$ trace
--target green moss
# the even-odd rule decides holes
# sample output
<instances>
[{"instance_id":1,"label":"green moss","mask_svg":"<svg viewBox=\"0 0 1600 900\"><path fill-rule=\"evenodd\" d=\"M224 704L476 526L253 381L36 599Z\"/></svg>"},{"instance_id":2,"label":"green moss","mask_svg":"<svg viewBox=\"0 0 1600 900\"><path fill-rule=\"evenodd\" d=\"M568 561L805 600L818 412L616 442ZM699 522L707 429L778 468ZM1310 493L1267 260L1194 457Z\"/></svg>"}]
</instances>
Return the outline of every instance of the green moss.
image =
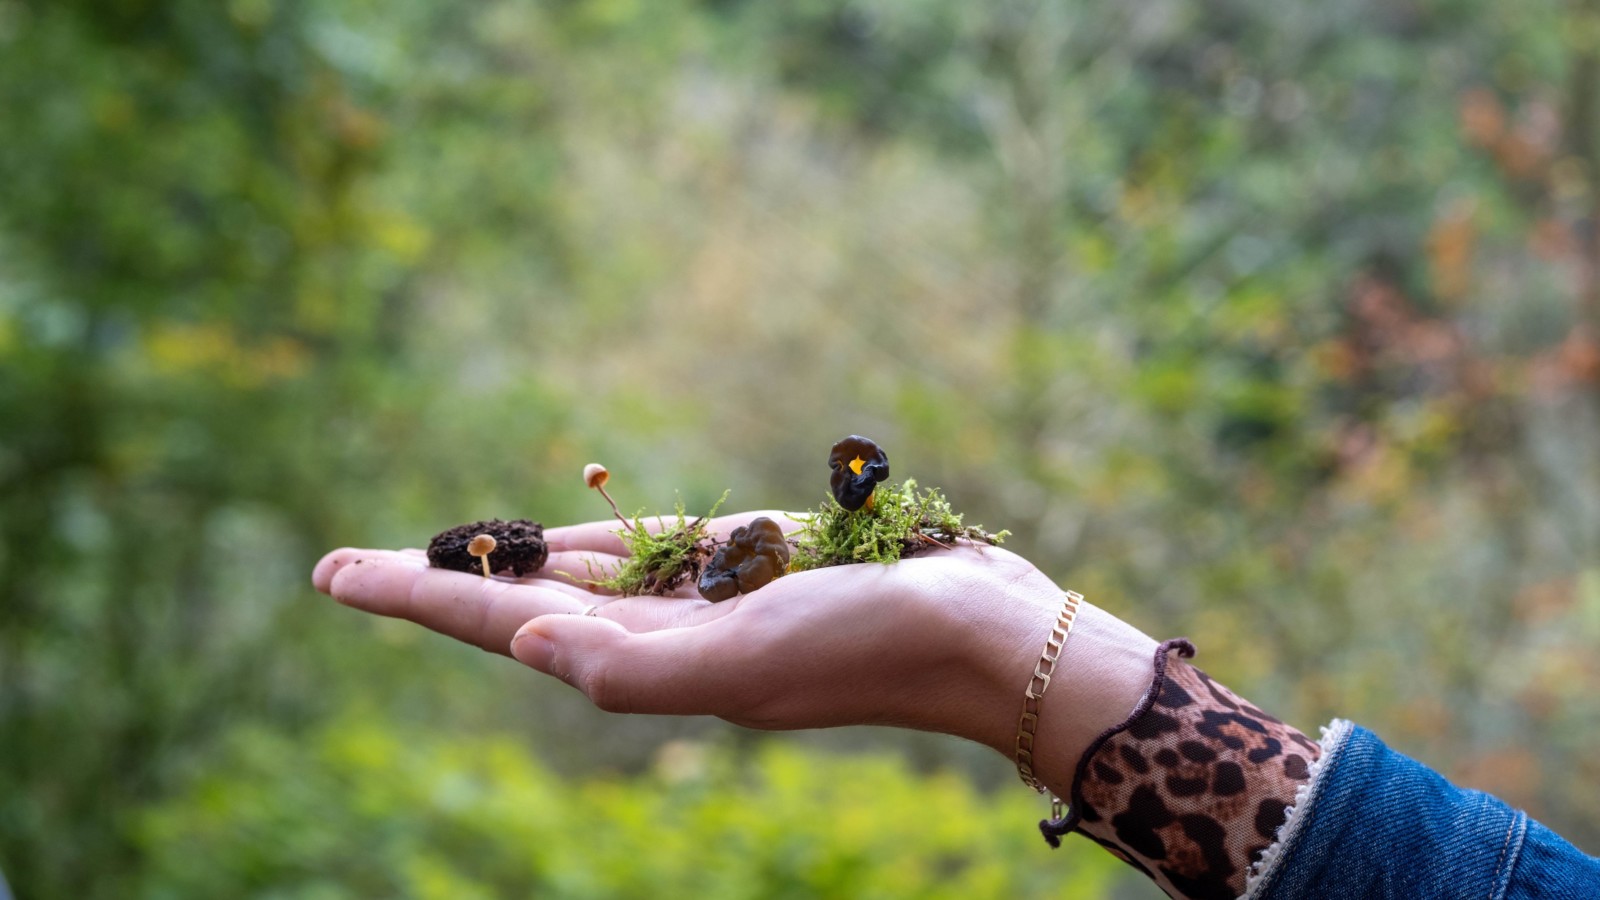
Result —
<instances>
[{"instance_id":1,"label":"green moss","mask_svg":"<svg viewBox=\"0 0 1600 900\"><path fill-rule=\"evenodd\" d=\"M939 488L929 488L919 493L914 478L895 485L879 485L871 507L854 512L844 510L829 496L820 509L808 516L798 534L798 545L789 569L795 571L862 562L891 563L918 552L940 546L949 546L960 538L992 545L1000 544L1009 532L989 533L980 526L965 526Z\"/></svg>"},{"instance_id":2,"label":"green moss","mask_svg":"<svg viewBox=\"0 0 1600 900\"><path fill-rule=\"evenodd\" d=\"M675 503L676 523L654 535L647 531L641 513L634 516L632 529L619 529L615 532L629 549L629 558L608 578L591 579L590 583L617 591L625 596L664 595L686 582L698 578L701 568L712 552L712 542L706 525L727 499L729 492L725 491L707 513L691 522L687 520L682 499Z\"/></svg>"}]
</instances>

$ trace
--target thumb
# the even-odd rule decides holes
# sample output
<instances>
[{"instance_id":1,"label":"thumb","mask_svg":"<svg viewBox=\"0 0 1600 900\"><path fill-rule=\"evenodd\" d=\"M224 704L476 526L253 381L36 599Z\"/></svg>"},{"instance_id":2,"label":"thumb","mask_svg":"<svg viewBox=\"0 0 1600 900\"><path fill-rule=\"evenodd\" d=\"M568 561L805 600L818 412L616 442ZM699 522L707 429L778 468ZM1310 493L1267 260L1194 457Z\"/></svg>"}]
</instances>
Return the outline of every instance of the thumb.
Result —
<instances>
[{"instance_id":1,"label":"thumb","mask_svg":"<svg viewBox=\"0 0 1600 900\"><path fill-rule=\"evenodd\" d=\"M738 693L749 679L737 678L743 653L724 653L720 619L703 625L632 634L616 622L598 617L557 614L541 616L526 623L512 639L511 654L525 665L558 678L583 692L597 707L608 712L695 715L725 715L740 706Z\"/></svg>"}]
</instances>

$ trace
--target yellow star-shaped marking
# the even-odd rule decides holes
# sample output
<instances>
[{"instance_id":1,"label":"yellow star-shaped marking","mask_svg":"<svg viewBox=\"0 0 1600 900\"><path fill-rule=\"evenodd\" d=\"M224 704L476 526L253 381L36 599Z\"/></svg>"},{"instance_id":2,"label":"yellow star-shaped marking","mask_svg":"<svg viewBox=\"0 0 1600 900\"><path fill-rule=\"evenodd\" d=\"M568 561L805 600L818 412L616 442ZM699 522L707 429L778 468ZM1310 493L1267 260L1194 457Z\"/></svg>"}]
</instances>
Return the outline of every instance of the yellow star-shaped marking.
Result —
<instances>
[{"instance_id":1,"label":"yellow star-shaped marking","mask_svg":"<svg viewBox=\"0 0 1600 900\"><path fill-rule=\"evenodd\" d=\"M848 464L853 473L859 476L865 463L863 459L858 456Z\"/></svg>"}]
</instances>

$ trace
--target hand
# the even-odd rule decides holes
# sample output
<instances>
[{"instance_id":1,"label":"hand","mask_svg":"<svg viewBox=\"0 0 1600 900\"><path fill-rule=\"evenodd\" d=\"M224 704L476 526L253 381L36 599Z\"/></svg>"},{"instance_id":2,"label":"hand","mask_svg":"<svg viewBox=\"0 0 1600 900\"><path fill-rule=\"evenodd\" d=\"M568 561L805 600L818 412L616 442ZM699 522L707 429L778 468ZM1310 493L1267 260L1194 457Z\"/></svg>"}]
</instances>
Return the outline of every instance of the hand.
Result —
<instances>
[{"instance_id":1,"label":"hand","mask_svg":"<svg viewBox=\"0 0 1600 900\"><path fill-rule=\"evenodd\" d=\"M604 598L572 576L615 567L626 551L610 521L548 530L551 558L535 577L513 581L429 568L419 551L337 550L323 558L312 577L318 589L355 608L408 620L517 660L572 684L604 711L714 715L751 728L786 729L858 724L894 725L961 735L1010 755L1024 688L1061 606L1061 591L1031 563L1002 549L965 546L910 558L894 565L860 564L789 574L752 593L716 605L699 599L688 585L676 597ZM1142 692L1155 643L1086 603L1059 669L1040 723L1041 746L1052 743L1061 773L1064 778L1094 733L1121 719ZM776 518L787 532L799 525L779 512L724 516L709 524L719 539L760 514ZM581 615L595 601L595 615Z\"/></svg>"}]
</instances>

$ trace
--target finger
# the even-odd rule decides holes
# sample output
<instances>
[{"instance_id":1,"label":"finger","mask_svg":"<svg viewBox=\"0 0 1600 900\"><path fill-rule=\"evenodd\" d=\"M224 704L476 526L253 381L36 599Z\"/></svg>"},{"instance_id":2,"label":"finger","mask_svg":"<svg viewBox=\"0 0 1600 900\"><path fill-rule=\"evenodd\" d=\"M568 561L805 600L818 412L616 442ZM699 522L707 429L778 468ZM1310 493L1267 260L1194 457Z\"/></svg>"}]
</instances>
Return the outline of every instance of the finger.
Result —
<instances>
[{"instance_id":1,"label":"finger","mask_svg":"<svg viewBox=\"0 0 1600 900\"><path fill-rule=\"evenodd\" d=\"M617 622L631 632L639 633L704 624L733 612L738 606L737 600L715 603L701 599L644 596L617 598L600 602L595 611L595 615Z\"/></svg>"},{"instance_id":2,"label":"finger","mask_svg":"<svg viewBox=\"0 0 1600 900\"><path fill-rule=\"evenodd\" d=\"M627 554L626 545L612 533L623 526L617 519L548 528L543 533L547 546L552 553L564 551L595 552L619 556Z\"/></svg>"},{"instance_id":3,"label":"finger","mask_svg":"<svg viewBox=\"0 0 1600 900\"><path fill-rule=\"evenodd\" d=\"M535 576L513 579L519 584L557 591L579 600L586 604L594 604L604 602L606 595L599 594L593 586L583 586L575 585L559 577L551 577L543 578Z\"/></svg>"},{"instance_id":4,"label":"finger","mask_svg":"<svg viewBox=\"0 0 1600 900\"><path fill-rule=\"evenodd\" d=\"M728 535L736 528L746 525L757 518L764 517L774 520L785 534L798 530L803 524L797 517L804 514L786 512L777 510L756 510L717 517L710 522L709 529L720 540L726 540Z\"/></svg>"},{"instance_id":5,"label":"finger","mask_svg":"<svg viewBox=\"0 0 1600 900\"><path fill-rule=\"evenodd\" d=\"M330 552L324 555L314 567L312 578L314 587L320 592L328 593L333 579L337 572L360 559L405 559L415 564L415 560L403 551L399 552L394 551L345 547Z\"/></svg>"},{"instance_id":6,"label":"finger","mask_svg":"<svg viewBox=\"0 0 1600 900\"><path fill-rule=\"evenodd\" d=\"M381 551L356 557L331 578L330 593L342 603L375 614L404 619L490 651L506 654L514 631L532 618L552 613L579 614L594 607L594 614L610 619L633 631L645 631L703 623L723 616L738 606L736 602L713 604L703 600L651 597L621 598L607 602L578 588L545 579L534 583L481 576L419 566L408 557Z\"/></svg>"},{"instance_id":7,"label":"finger","mask_svg":"<svg viewBox=\"0 0 1600 900\"><path fill-rule=\"evenodd\" d=\"M611 576L623 561L622 557L595 553L551 553L543 567L529 578L519 579L523 583L532 584L540 578L548 582L534 586L558 589L574 596L615 593L585 582L592 579L602 579ZM397 551L346 547L327 553L314 567L312 579L315 589L327 594L333 578L338 571L359 559L397 559L413 564L428 565L425 552L417 549L408 549Z\"/></svg>"},{"instance_id":8,"label":"finger","mask_svg":"<svg viewBox=\"0 0 1600 900\"><path fill-rule=\"evenodd\" d=\"M587 605L558 591L504 580L427 567L400 558L376 556L356 559L333 574L329 591L338 602L375 614L406 619L438 632L492 652L506 654L513 634L530 619L554 613L581 613Z\"/></svg>"},{"instance_id":9,"label":"finger","mask_svg":"<svg viewBox=\"0 0 1600 900\"><path fill-rule=\"evenodd\" d=\"M625 527L619 520L614 519L546 529L545 540L551 552L566 551L590 552L619 556L628 556L627 544L615 533ZM644 517L640 520L649 534L657 534L670 527L676 527L678 520L676 516Z\"/></svg>"},{"instance_id":10,"label":"finger","mask_svg":"<svg viewBox=\"0 0 1600 900\"><path fill-rule=\"evenodd\" d=\"M545 539L552 553L559 551L582 551L627 556L626 543L614 533L623 527L619 521L613 519L568 526L545 529ZM777 521L786 533L798 529L801 525L795 514L774 510L758 510L718 517L709 523L709 530L721 540L734 529L764 515ZM677 526L677 516L644 518L643 522L648 533L659 533L663 528Z\"/></svg>"},{"instance_id":11,"label":"finger","mask_svg":"<svg viewBox=\"0 0 1600 900\"><path fill-rule=\"evenodd\" d=\"M750 703L751 680L739 675L744 654L727 617L701 626L633 634L618 624L599 617L545 616L526 623L512 641L512 655L527 666L557 677L579 689L599 708L609 712L695 715L726 715Z\"/></svg>"},{"instance_id":12,"label":"finger","mask_svg":"<svg viewBox=\"0 0 1600 900\"><path fill-rule=\"evenodd\" d=\"M605 594L615 594L616 592L593 583L614 576L625 561L624 557L598 552L561 551L549 553L545 564L531 576L531 580L551 580L592 593Z\"/></svg>"}]
</instances>

